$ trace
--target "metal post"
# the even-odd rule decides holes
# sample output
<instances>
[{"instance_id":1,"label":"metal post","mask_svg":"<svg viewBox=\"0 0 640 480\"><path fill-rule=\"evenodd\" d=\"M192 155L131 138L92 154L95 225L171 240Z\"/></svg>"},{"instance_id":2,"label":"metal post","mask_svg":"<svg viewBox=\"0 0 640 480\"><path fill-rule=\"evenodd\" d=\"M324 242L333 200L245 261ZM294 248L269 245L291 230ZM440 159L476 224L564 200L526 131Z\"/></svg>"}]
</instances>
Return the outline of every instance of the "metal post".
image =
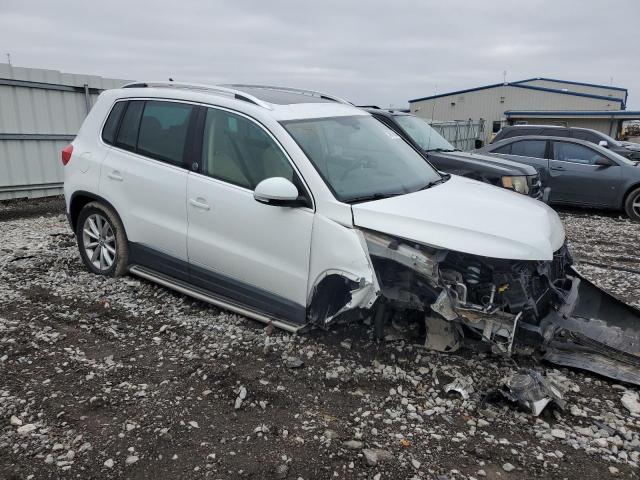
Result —
<instances>
[{"instance_id":1,"label":"metal post","mask_svg":"<svg viewBox=\"0 0 640 480\"><path fill-rule=\"evenodd\" d=\"M91 102L90 97L88 84L84 84L85 103L86 107L86 112L87 114L90 112L91 106Z\"/></svg>"}]
</instances>

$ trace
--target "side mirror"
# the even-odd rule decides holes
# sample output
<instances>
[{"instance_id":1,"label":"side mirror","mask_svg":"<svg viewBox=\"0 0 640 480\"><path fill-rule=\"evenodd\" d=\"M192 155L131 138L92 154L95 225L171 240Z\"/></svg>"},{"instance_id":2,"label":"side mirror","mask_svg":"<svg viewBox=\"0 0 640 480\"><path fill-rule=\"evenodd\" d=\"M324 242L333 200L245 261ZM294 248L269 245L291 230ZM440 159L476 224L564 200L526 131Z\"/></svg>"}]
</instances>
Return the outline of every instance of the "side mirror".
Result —
<instances>
[{"instance_id":1,"label":"side mirror","mask_svg":"<svg viewBox=\"0 0 640 480\"><path fill-rule=\"evenodd\" d=\"M255 187L254 194L254 199L261 203L277 206L287 206L292 207L304 205L306 202L300 200L298 191L295 185L290 181L282 177L272 177L263 180Z\"/></svg>"},{"instance_id":2,"label":"side mirror","mask_svg":"<svg viewBox=\"0 0 640 480\"><path fill-rule=\"evenodd\" d=\"M600 141L599 141L598 145L605 148L608 148L608 142L606 140L602 140Z\"/></svg>"},{"instance_id":3,"label":"side mirror","mask_svg":"<svg viewBox=\"0 0 640 480\"><path fill-rule=\"evenodd\" d=\"M597 159L596 159L594 163L594 165L605 167L612 166L616 165L616 163L609 159L610 158L601 157Z\"/></svg>"}]
</instances>

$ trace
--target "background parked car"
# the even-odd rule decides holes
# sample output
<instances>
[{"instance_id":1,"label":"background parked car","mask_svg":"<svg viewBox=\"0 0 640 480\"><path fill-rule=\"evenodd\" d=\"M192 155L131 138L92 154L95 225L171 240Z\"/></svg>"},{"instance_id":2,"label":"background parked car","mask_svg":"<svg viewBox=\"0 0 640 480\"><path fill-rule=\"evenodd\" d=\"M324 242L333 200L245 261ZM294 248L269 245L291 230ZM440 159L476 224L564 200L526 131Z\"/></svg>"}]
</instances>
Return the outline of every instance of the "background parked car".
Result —
<instances>
[{"instance_id":1,"label":"background parked car","mask_svg":"<svg viewBox=\"0 0 640 480\"><path fill-rule=\"evenodd\" d=\"M585 206L614 209L623 209L631 219L640 221L640 170L639 163L625 158L611 150L583 140L571 138L548 136L519 136L499 141L485 147L479 151L502 155L511 160L534 166L540 172L543 182L551 188L549 203Z\"/></svg>"},{"instance_id":2,"label":"background parked car","mask_svg":"<svg viewBox=\"0 0 640 480\"><path fill-rule=\"evenodd\" d=\"M544 135L550 136L574 138L586 141L609 149L624 157L634 160L640 160L640 144L634 144L630 142L621 142L599 131L585 128L556 126L550 125L515 125L513 126L505 126L496 134L491 143L495 143L502 140L519 136Z\"/></svg>"},{"instance_id":3,"label":"background parked car","mask_svg":"<svg viewBox=\"0 0 640 480\"><path fill-rule=\"evenodd\" d=\"M377 108L364 108L375 118L396 132L408 142L425 155L429 162L440 171L463 176L513 190L537 199L544 200L544 190L538 173L536 169L524 164L507 160L498 156L460 151L453 146L425 121L413 115L402 112L384 110Z\"/></svg>"}]
</instances>

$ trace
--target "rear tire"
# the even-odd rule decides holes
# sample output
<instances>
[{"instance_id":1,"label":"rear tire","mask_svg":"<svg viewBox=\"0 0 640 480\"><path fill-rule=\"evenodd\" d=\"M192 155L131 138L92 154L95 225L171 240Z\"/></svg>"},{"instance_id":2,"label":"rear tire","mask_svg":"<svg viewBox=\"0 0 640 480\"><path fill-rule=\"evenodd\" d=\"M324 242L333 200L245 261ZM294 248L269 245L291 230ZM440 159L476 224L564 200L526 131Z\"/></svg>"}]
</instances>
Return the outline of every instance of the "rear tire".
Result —
<instances>
[{"instance_id":1,"label":"rear tire","mask_svg":"<svg viewBox=\"0 0 640 480\"><path fill-rule=\"evenodd\" d=\"M626 198L624 207L626 212L630 219L636 221L640 221L640 187L633 190L628 194Z\"/></svg>"},{"instance_id":2,"label":"rear tire","mask_svg":"<svg viewBox=\"0 0 640 480\"><path fill-rule=\"evenodd\" d=\"M99 202L90 202L81 209L76 226L76 237L81 257L88 270L95 274L113 277L121 276L127 273L129 251L128 242L124 228L116 212L111 208Z\"/></svg>"}]
</instances>

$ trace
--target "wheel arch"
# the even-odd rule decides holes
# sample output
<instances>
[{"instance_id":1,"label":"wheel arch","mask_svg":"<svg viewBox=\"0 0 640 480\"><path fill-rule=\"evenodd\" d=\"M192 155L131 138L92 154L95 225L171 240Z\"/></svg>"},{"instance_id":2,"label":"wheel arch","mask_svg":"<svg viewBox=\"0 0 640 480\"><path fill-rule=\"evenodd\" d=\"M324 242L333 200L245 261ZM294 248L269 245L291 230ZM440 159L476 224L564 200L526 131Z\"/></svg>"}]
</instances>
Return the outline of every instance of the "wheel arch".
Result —
<instances>
[{"instance_id":1,"label":"wheel arch","mask_svg":"<svg viewBox=\"0 0 640 480\"><path fill-rule=\"evenodd\" d=\"M630 194L635 190L639 188L640 188L640 181L638 181L626 187L624 194L622 195L622 199L620 207L623 210L625 210L625 205Z\"/></svg>"},{"instance_id":2,"label":"wheel arch","mask_svg":"<svg viewBox=\"0 0 640 480\"><path fill-rule=\"evenodd\" d=\"M126 235L126 228L116 208L108 201L102 197L93 193L85 191L77 191L72 194L69 204L69 210L68 215L70 224L74 232L76 231L79 214L83 207L89 203L96 201L101 203L113 210L124 229Z\"/></svg>"}]
</instances>

